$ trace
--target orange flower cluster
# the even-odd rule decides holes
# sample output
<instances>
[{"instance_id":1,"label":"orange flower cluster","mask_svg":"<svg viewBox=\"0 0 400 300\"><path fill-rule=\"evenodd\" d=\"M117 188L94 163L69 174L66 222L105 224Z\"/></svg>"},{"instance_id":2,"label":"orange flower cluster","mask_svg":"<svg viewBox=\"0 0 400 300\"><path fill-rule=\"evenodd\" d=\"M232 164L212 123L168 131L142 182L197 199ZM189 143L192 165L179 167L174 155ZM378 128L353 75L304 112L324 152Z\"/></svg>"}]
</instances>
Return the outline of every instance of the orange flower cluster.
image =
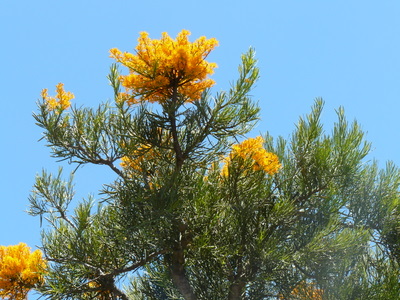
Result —
<instances>
[{"instance_id":1,"label":"orange flower cluster","mask_svg":"<svg viewBox=\"0 0 400 300\"><path fill-rule=\"evenodd\" d=\"M125 156L121 158L122 162L119 164L125 169L129 169L137 171L141 173L142 173L146 170L143 170L143 164L144 162L153 160L158 156L155 150L149 146L147 145L143 145L143 146L134 151L131 156Z\"/></svg>"},{"instance_id":2,"label":"orange flower cluster","mask_svg":"<svg viewBox=\"0 0 400 300\"><path fill-rule=\"evenodd\" d=\"M70 106L70 100L74 98L74 97L73 93L64 91L64 84L60 83L56 85L56 95L57 96L53 97L48 96L48 91L47 89L43 89L41 93L42 98L46 101L49 110L51 111L60 108L63 110L69 108Z\"/></svg>"},{"instance_id":3,"label":"orange flower cluster","mask_svg":"<svg viewBox=\"0 0 400 300\"><path fill-rule=\"evenodd\" d=\"M316 287L314 283L307 283L303 281L304 282L300 282L292 291L291 294L292 298L290 299L303 300L322 300L323 298L323 290L320 289ZM280 295L280 299L284 299L284 297Z\"/></svg>"},{"instance_id":4,"label":"orange flower cluster","mask_svg":"<svg viewBox=\"0 0 400 300\"><path fill-rule=\"evenodd\" d=\"M146 181L150 190L158 186L151 181L151 177L154 175L159 174L159 170L157 168L158 161L160 158L160 154L155 149L148 145L143 145L136 150L132 152L132 155L122 157L120 165L126 170L128 171L128 176L133 176L132 172L138 173L142 176L146 177Z\"/></svg>"},{"instance_id":5,"label":"orange flower cluster","mask_svg":"<svg viewBox=\"0 0 400 300\"><path fill-rule=\"evenodd\" d=\"M229 166L235 159L240 158L247 161L251 161L252 169L255 171L261 170L271 175L277 173L281 167L278 157L273 153L267 152L263 147L263 138L259 136L255 138L250 138L246 140L239 144L233 145L232 148L233 149L229 156L225 158L225 164L222 169L221 174L226 177L229 173Z\"/></svg>"},{"instance_id":6,"label":"orange flower cluster","mask_svg":"<svg viewBox=\"0 0 400 300\"><path fill-rule=\"evenodd\" d=\"M162 103L169 99L177 98L177 94L183 98L185 102L191 102L200 99L203 90L214 85L214 81L206 77L212 73L217 64L207 62L205 59L212 50L218 45L218 41L214 38L208 39L201 37L192 43L188 39L190 32L186 30L182 30L177 36L175 41L167 33L163 33L160 40L149 38L147 32L141 32L136 49L136 54L128 53L123 53L119 50L115 48L110 50L112 58L129 68L130 74L125 76L120 76L121 83L126 89L127 93L122 93L121 98L131 104L141 101L145 101Z\"/></svg>"},{"instance_id":7,"label":"orange flower cluster","mask_svg":"<svg viewBox=\"0 0 400 300\"><path fill-rule=\"evenodd\" d=\"M88 281L88 286L91 290L92 289L96 290L96 298L93 298L89 293L85 293L86 296L90 297L92 297L88 299L92 299L107 300L113 298L110 291L106 289L103 289L99 283L95 281L90 281L89 283Z\"/></svg>"},{"instance_id":8,"label":"orange flower cluster","mask_svg":"<svg viewBox=\"0 0 400 300\"><path fill-rule=\"evenodd\" d=\"M43 282L43 273L46 267L46 261L42 258L42 254L40 250L37 250L31 253L29 247L23 243L17 245L7 246L0 246L0 297L5 297L18 300L22 299L26 299L26 295L32 287Z\"/></svg>"}]
</instances>

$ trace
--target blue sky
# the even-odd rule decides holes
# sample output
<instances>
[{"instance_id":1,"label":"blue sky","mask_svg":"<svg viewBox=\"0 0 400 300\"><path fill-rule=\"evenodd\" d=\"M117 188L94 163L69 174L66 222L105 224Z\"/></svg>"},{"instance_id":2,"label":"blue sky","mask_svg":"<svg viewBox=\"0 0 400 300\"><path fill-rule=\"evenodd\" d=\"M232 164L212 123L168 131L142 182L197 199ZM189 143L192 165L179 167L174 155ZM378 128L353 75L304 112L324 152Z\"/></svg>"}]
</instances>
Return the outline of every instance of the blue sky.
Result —
<instances>
[{"instance_id":1,"label":"blue sky","mask_svg":"<svg viewBox=\"0 0 400 300\"><path fill-rule=\"evenodd\" d=\"M0 246L26 242L33 248L40 243L39 219L27 215L28 197L36 174L44 168L56 172L58 165L43 142L38 142L42 132L34 123L32 112L36 111L36 103L43 88L48 88L52 96L56 83L63 82L67 91L75 93L77 105L92 106L112 98L112 90L106 79L110 64L109 49L116 47L123 51L132 51L140 31L148 31L152 38L158 38L164 30L174 37L181 29L191 30L193 40L203 35L217 38L221 44L208 58L219 66L212 78L217 81L216 90L226 89L236 77L241 54L251 46L256 49L262 76L252 94L262 107L262 119L252 134L269 131L273 136L289 136L299 116L308 112L316 97L322 97L326 102L323 119L328 131L335 119L335 107L344 106L349 120L357 119L367 133L367 139L374 144L370 159L375 158L382 163L391 159L399 166L400 160L398 153L400 125L399 121L400 77L400 1L371 1L361 0L312 1L228 0L200 1L182 0L124 1L120 0L108 1L101 0L13 1L0 0L1 65L0 80L2 111L0 122L1 147L0 214ZM98 188L112 178L110 171L101 167L85 167L76 174L77 196L95 194Z\"/></svg>"}]
</instances>

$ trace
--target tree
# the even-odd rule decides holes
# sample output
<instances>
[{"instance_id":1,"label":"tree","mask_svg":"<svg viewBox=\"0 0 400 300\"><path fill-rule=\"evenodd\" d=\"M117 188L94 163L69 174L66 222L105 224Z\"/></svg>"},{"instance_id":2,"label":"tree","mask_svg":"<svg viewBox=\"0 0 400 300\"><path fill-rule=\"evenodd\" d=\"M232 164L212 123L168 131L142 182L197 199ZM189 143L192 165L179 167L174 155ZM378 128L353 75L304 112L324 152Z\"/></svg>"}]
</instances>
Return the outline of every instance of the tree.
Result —
<instances>
[{"instance_id":1,"label":"tree","mask_svg":"<svg viewBox=\"0 0 400 300\"><path fill-rule=\"evenodd\" d=\"M324 101L317 99L310 115L300 119L296 129L288 141L281 137L275 140L270 136L243 139L257 121L259 109L249 94L258 77L254 49L242 55L238 78L228 91L211 95L212 80L207 78L216 66L205 59L218 43L215 39L200 38L191 44L188 39L189 32L184 30L173 40L165 32L160 40L151 40L145 32L141 34L134 54L112 49L111 56L128 69L129 74L121 75L116 64L112 66L109 79L115 93L115 103L101 103L97 109L69 107L74 95L58 84L55 98L43 90L38 113L34 115L54 156L80 166L86 164L104 165L116 174L117 179L102 188L103 200L84 199L77 204L72 214L67 212L75 194L72 179L64 180L61 168L56 176L45 171L37 177L30 200L30 213L46 219L49 226L43 233L43 252L50 263L45 283L39 290L50 299L258 299L359 299L350 295L358 287L364 293L374 291L373 276L366 276L362 261L378 261L371 249L371 240L384 243L383 260L379 265L396 263L397 227L398 171L393 169L382 175L383 184L379 186L380 200L375 202L362 192L369 184L375 186L377 182L373 170L376 166L367 164L364 160L370 149L357 122L348 125L342 108L337 111L338 119L331 134L326 134L320 121ZM383 218L373 214L372 206L380 204ZM391 291L399 284L390 272L392 280ZM130 283L122 289L121 282ZM381 222L372 226L373 219ZM342 285L349 280L354 284ZM375 274L377 269L368 269Z\"/></svg>"}]
</instances>

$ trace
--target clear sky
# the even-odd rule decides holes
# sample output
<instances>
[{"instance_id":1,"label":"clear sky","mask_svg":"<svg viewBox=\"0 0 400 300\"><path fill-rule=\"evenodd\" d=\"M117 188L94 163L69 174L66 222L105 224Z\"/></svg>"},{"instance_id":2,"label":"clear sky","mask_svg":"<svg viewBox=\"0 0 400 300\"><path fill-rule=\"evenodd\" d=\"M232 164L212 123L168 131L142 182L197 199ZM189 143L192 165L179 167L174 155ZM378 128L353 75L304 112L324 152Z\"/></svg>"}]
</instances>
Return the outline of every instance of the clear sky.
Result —
<instances>
[{"instance_id":1,"label":"clear sky","mask_svg":"<svg viewBox=\"0 0 400 300\"><path fill-rule=\"evenodd\" d=\"M151 38L158 38L164 30L174 37L182 29L191 30L193 40L203 35L217 38L221 44L208 58L219 66L212 78L217 81L216 90L226 89L236 77L241 54L251 46L255 48L262 76L252 94L262 107L262 119L252 134L256 135L268 131L274 136L289 136L299 116L308 113L316 97L322 97L326 102L323 118L328 132L336 118L335 109L343 105L349 120L357 119L367 133L367 139L373 143L373 151L369 159L375 158L383 164L389 159L400 165L399 149L400 71L400 1L338 0L333 1L285 0L215 0L211 1L177 0L128 1L118 0L52 0L20 1L0 0L0 57L1 61L0 80L2 111L0 121L1 148L0 215L0 246L26 242L33 248L40 243L40 219L27 215L28 197L36 174L44 168L51 171L57 170L58 166L44 142L38 142L42 131L36 126L32 116L42 88L49 88L50 95L54 95L55 84L63 81L66 90L73 92L76 97L73 101L79 105L92 106L112 98L112 90L106 79L111 61L108 50L115 47L123 51L133 51L140 31L148 31ZM85 167L76 173L77 196L95 194L101 184L112 178L110 171L102 167Z\"/></svg>"}]
</instances>

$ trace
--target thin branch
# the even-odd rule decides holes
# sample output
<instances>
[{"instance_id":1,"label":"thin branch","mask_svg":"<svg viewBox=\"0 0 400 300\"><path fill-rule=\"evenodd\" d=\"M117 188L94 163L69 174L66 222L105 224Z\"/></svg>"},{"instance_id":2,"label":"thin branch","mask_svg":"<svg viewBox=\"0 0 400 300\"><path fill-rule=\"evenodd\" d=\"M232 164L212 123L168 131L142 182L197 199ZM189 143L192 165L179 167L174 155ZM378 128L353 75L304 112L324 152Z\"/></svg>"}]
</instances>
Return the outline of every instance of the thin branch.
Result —
<instances>
[{"instance_id":1,"label":"thin branch","mask_svg":"<svg viewBox=\"0 0 400 300\"><path fill-rule=\"evenodd\" d=\"M134 271L143 266L153 259L159 256L160 255L165 254L170 251L168 249L164 249L153 253L149 255L145 258L130 266L118 269L115 270L108 274L115 276L132 271Z\"/></svg>"},{"instance_id":2,"label":"thin branch","mask_svg":"<svg viewBox=\"0 0 400 300\"><path fill-rule=\"evenodd\" d=\"M311 278L316 279L316 276L311 273L307 271L303 268L299 266L300 265L295 262L293 262L293 265L298 269L304 274L308 277Z\"/></svg>"},{"instance_id":3,"label":"thin branch","mask_svg":"<svg viewBox=\"0 0 400 300\"><path fill-rule=\"evenodd\" d=\"M96 164L100 164L109 166L115 173L124 179L126 179L126 178L123 172L114 165L113 162L116 160L113 160L100 158L96 160L93 160L92 163Z\"/></svg>"},{"instance_id":4,"label":"thin branch","mask_svg":"<svg viewBox=\"0 0 400 300\"><path fill-rule=\"evenodd\" d=\"M62 219L68 223L74 230L77 230L77 226L69 219L65 213L66 212L60 209L62 208L56 207L60 215L61 219Z\"/></svg>"}]
</instances>

